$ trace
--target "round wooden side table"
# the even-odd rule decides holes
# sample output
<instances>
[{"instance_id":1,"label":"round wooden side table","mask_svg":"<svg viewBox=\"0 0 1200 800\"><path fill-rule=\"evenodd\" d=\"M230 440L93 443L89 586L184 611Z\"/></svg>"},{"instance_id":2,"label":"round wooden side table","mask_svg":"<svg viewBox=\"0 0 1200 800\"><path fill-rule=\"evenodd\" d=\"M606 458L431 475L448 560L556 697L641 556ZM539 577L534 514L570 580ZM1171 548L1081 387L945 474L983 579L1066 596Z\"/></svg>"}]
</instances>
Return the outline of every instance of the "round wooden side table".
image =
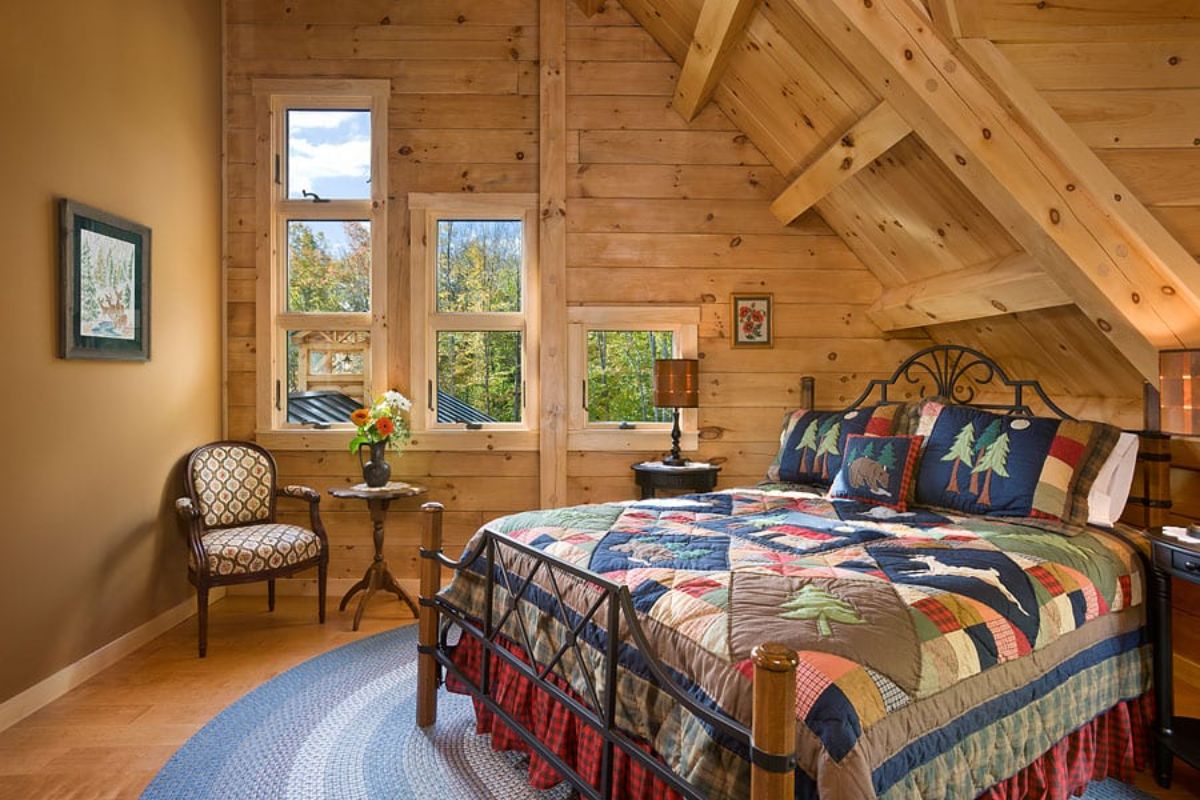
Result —
<instances>
[{"instance_id":1,"label":"round wooden side table","mask_svg":"<svg viewBox=\"0 0 1200 800\"><path fill-rule=\"evenodd\" d=\"M360 591L364 591L354 615L353 630L357 631L366 606L372 596L380 589L396 594L398 598L407 604L414 616L418 615L418 605L405 589L399 585L389 570L383 554L384 530L387 509L393 500L417 496L427 492L424 487L399 482L390 482L383 487L373 488L360 484L346 488L333 488L328 491L334 497L345 499L358 499L366 501L373 527L374 558L364 575L340 600L339 610L344 611L352 597Z\"/></svg>"},{"instance_id":2,"label":"round wooden side table","mask_svg":"<svg viewBox=\"0 0 1200 800\"><path fill-rule=\"evenodd\" d=\"M689 490L695 492L708 492L714 490L721 467L706 463L693 462L681 467L666 466L660 462L641 462L632 465L637 485L641 491L641 500L654 498L657 490Z\"/></svg>"}]
</instances>

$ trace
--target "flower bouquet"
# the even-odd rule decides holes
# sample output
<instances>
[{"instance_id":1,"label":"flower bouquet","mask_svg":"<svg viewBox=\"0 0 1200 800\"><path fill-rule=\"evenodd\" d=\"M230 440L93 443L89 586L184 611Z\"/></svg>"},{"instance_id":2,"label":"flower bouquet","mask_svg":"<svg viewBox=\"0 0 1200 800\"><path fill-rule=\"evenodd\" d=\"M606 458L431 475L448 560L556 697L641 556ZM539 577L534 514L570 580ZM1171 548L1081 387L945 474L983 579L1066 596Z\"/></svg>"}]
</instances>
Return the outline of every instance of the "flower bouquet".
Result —
<instances>
[{"instance_id":1,"label":"flower bouquet","mask_svg":"<svg viewBox=\"0 0 1200 800\"><path fill-rule=\"evenodd\" d=\"M364 480L368 487L376 488L387 485L392 470L385 457L387 448L399 449L409 440L410 432L405 414L411 410L411 402L399 392L389 390L369 406L357 409L350 416L350 420L356 427L356 433L349 445L350 452L358 454ZM362 451L364 447L369 448L370 460L364 462Z\"/></svg>"}]
</instances>

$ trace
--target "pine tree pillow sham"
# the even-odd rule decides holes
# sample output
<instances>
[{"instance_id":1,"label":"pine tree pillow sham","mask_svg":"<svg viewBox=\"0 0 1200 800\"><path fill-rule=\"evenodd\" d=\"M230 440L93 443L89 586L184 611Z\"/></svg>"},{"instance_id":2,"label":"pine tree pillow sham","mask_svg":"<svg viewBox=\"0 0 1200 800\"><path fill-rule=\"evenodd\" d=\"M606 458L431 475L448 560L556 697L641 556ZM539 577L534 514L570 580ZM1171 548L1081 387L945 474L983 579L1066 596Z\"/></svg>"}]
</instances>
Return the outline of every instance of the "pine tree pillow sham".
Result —
<instances>
[{"instance_id":1,"label":"pine tree pillow sham","mask_svg":"<svg viewBox=\"0 0 1200 800\"><path fill-rule=\"evenodd\" d=\"M977 515L1025 519L1035 524L1069 533L1072 526L1086 526L1088 514L1088 496L1094 479L1118 440L1119 430L1103 423L1046 418L999 415L967 406L929 402L923 406L918 431L927 437L917 474L915 503Z\"/></svg>"},{"instance_id":2,"label":"pine tree pillow sham","mask_svg":"<svg viewBox=\"0 0 1200 800\"><path fill-rule=\"evenodd\" d=\"M922 436L876 436L850 435L847 439L842 463L829 492L830 499L849 499L890 508L900 512L906 512L916 465L921 450Z\"/></svg>"},{"instance_id":3,"label":"pine tree pillow sham","mask_svg":"<svg viewBox=\"0 0 1200 800\"><path fill-rule=\"evenodd\" d=\"M767 481L804 484L828 487L841 466L847 438L852 434L887 435L892 432L895 414L899 405L866 407L840 411L817 411L802 408L787 412L784 417L780 438L780 448L767 474Z\"/></svg>"}]
</instances>

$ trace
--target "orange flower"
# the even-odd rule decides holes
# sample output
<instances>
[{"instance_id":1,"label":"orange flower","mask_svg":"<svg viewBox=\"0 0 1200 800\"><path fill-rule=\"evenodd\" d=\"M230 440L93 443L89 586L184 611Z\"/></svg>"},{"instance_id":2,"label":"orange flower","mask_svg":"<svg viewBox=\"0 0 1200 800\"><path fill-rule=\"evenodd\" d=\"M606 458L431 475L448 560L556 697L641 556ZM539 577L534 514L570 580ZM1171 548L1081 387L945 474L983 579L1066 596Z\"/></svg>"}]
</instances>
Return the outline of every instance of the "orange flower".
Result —
<instances>
[{"instance_id":1,"label":"orange flower","mask_svg":"<svg viewBox=\"0 0 1200 800\"><path fill-rule=\"evenodd\" d=\"M375 426L378 433L383 436L390 436L395 430L395 425L393 421L390 417L382 417L376 421Z\"/></svg>"},{"instance_id":2,"label":"orange flower","mask_svg":"<svg viewBox=\"0 0 1200 800\"><path fill-rule=\"evenodd\" d=\"M350 413L350 420L357 426L364 426L369 419L370 415L369 410L365 408L360 408Z\"/></svg>"}]
</instances>

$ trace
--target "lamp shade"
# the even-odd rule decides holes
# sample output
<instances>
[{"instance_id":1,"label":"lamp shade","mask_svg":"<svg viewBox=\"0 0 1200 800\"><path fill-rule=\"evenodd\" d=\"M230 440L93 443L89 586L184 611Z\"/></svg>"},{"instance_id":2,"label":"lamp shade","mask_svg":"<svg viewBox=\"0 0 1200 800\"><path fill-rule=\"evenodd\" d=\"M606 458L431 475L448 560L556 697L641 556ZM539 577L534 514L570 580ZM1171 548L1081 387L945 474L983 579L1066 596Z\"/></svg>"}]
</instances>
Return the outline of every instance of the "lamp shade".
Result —
<instances>
[{"instance_id":1,"label":"lamp shade","mask_svg":"<svg viewBox=\"0 0 1200 800\"><path fill-rule=\"evenodd\" d=\"M654 402L657 407L670 408L695 408L699 406L699 361L695 359L660 359L655 361L654 376Z\"/></svg>"},{"instance_id":2,"label":"lamp shade","mask_svg":"<svg viewBox=\"0 0 1200 800\"><path fill-rule=\"evenodd\" d=\"M1160 388L1161 428L1163 432L1185 436L1200 436L1200 349L1164 351L1160 352Z\"/></svg>"}]
</instances>

